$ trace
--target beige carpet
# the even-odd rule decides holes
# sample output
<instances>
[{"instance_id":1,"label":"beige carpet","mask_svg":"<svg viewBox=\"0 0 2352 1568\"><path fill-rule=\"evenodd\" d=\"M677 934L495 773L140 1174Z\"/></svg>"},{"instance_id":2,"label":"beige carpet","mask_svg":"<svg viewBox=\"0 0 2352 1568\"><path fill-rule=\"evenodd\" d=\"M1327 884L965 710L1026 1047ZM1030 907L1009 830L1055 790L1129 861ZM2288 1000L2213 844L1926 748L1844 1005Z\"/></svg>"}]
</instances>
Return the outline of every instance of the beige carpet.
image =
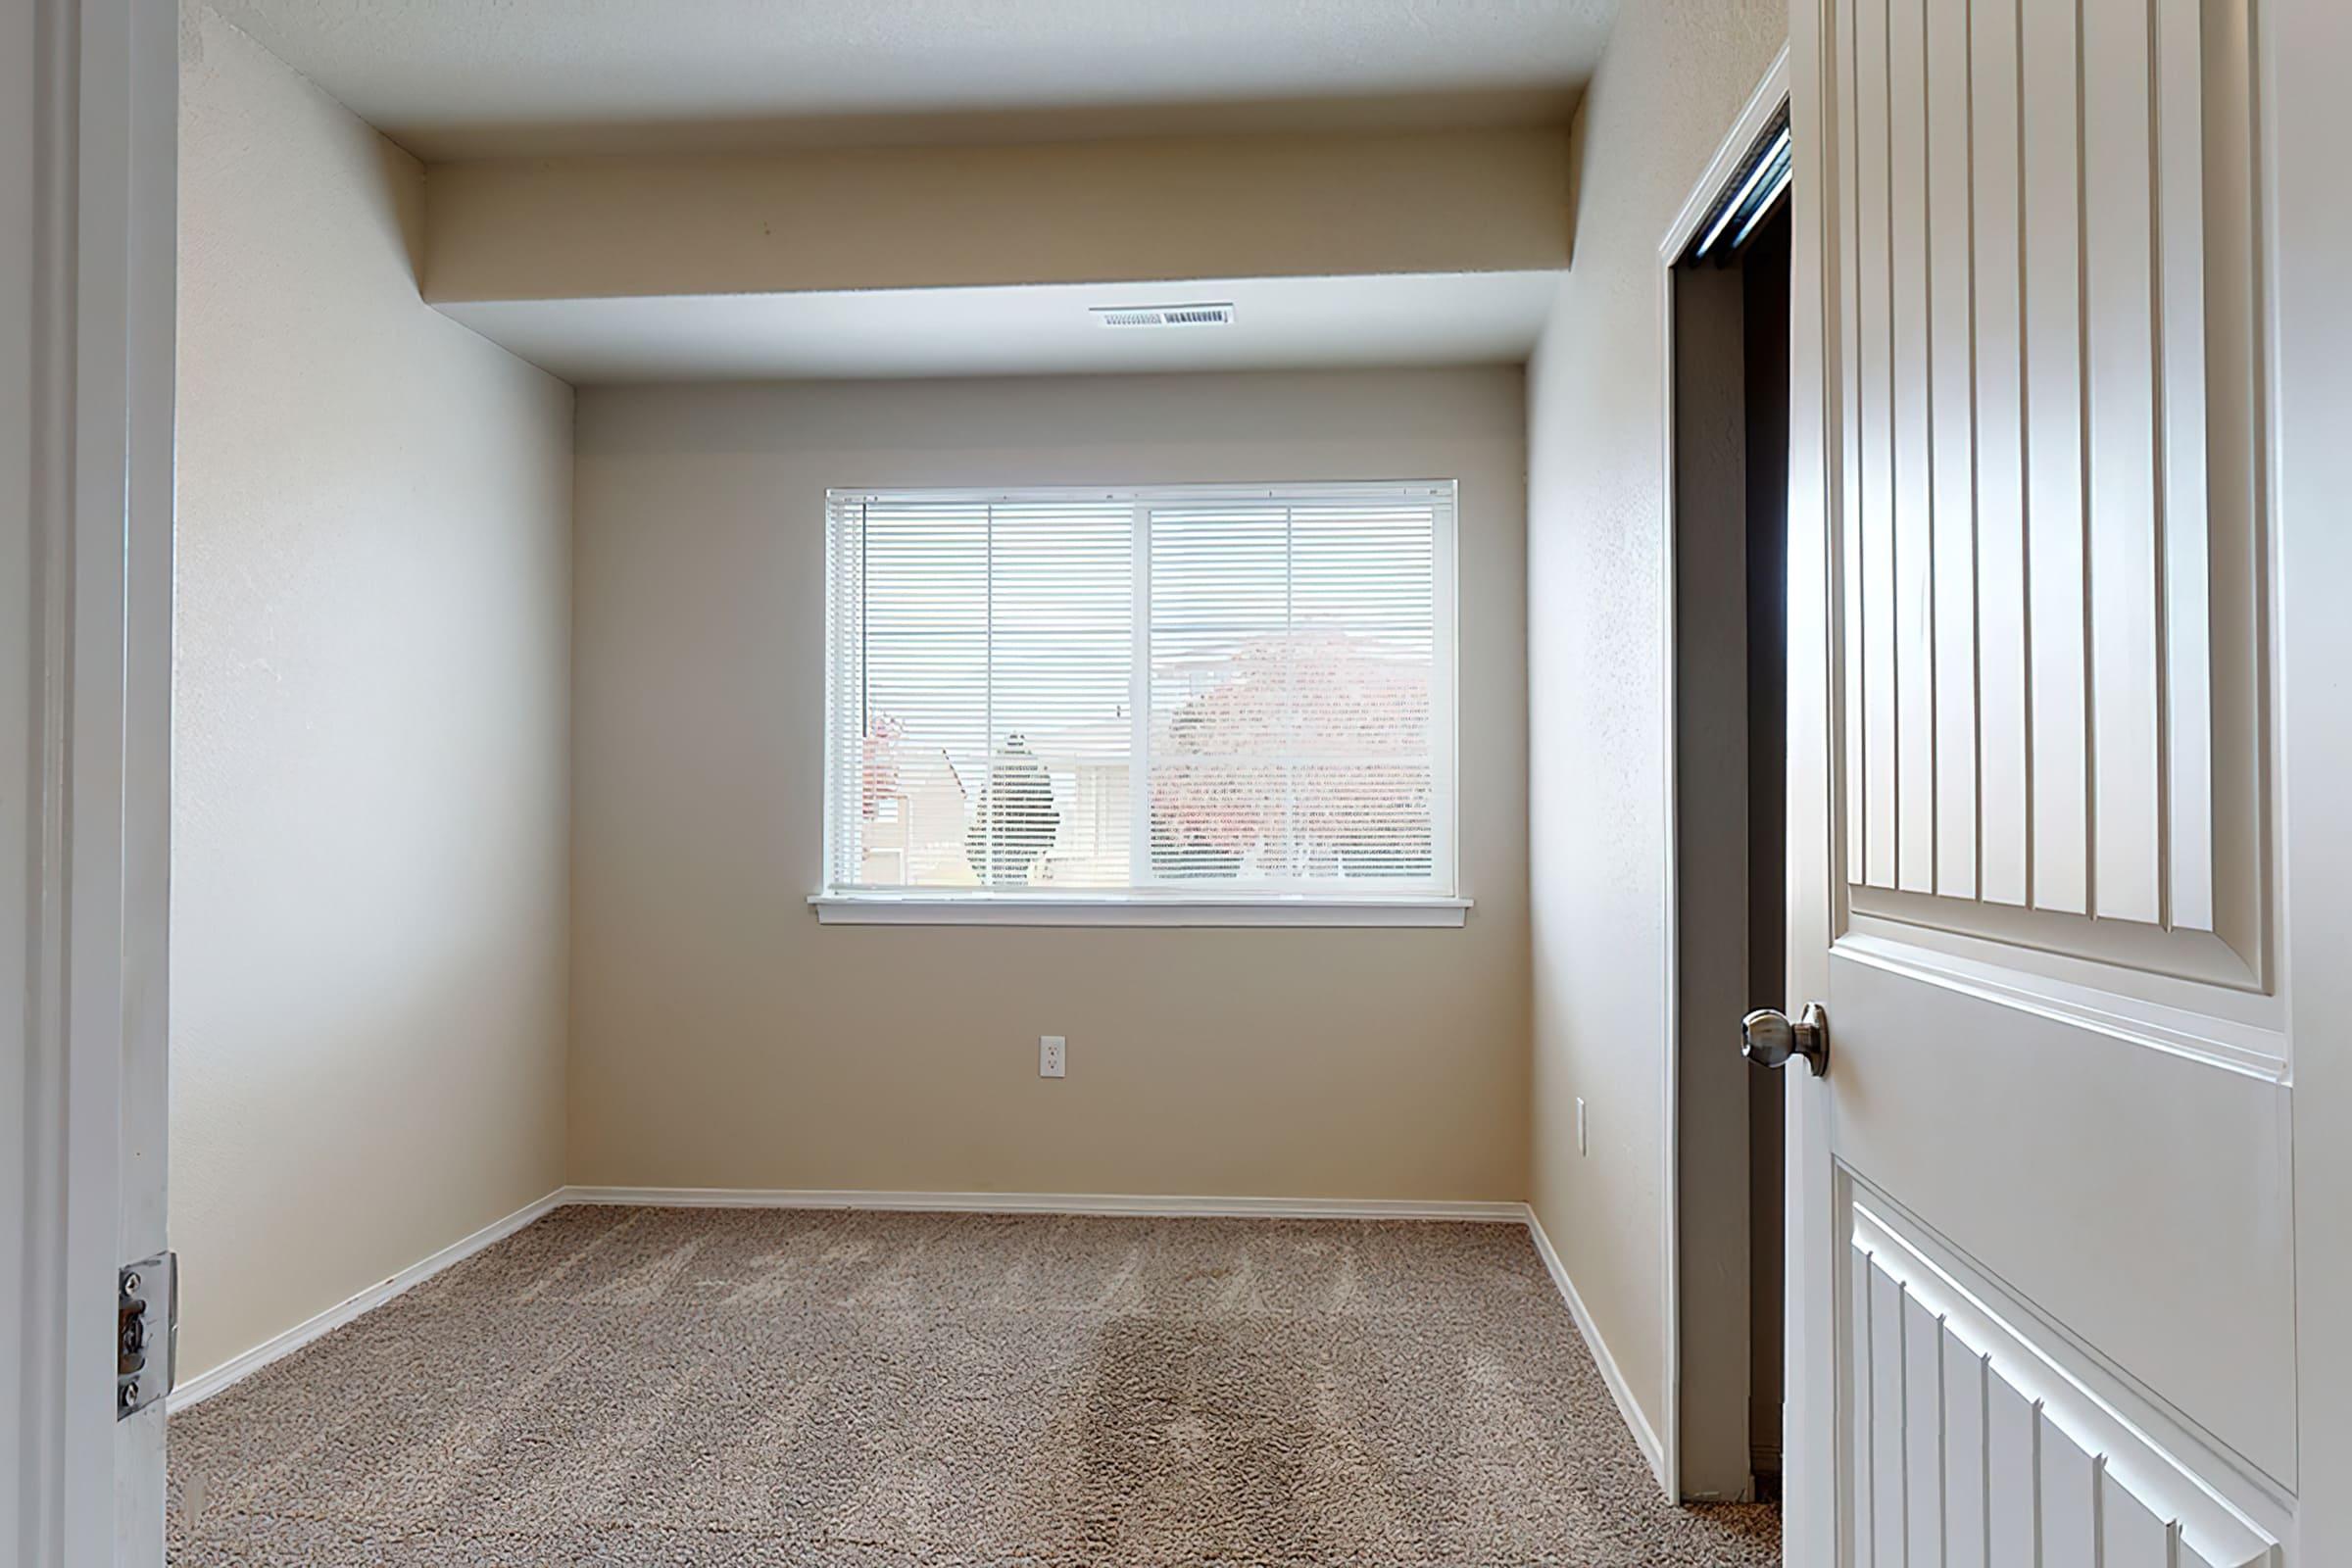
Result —
<instances>
[{"instance_id":1,"label":"beige carpet","mask_svg":"<svg viewBox=\"0 0 2352 1568\"><path fill-rule=\"evenodd\" d=\"M374 1565L946 1565L1430 1568L1430 1564L1740 1565L1778 1562L1777 1510L1756 1506L1679 1511L1664 1506L1528 1236L1513 1225L1133 1219L567 1207L171 1422L172 1561L183 1568Z\"/></svg>"}]
</instances>

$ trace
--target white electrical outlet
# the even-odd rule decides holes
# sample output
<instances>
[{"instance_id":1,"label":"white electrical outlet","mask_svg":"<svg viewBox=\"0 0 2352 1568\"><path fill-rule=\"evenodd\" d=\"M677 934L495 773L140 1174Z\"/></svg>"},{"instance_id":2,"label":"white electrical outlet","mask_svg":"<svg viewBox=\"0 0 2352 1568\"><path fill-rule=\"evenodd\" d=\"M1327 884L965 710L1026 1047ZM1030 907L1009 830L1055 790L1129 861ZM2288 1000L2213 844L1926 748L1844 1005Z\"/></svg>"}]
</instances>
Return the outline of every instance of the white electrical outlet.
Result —
<instances>
[{"instance_id":1,"label":"white electrical outlet","mask_svg":"<svg viewBox=\"0 0 2352 1568\"><path fill-rule=\"evenodd\" d=\"M1580 1156L1589 1153L1587 1104L1583 1097L1576 1097L1576 1136Z\"/></svg>"},{"instance_id":2,"label":"white electrical outlet","mask_svg":"<svg viewBox=\"0 0 2352 1568\"><path fill-rule=\"evenodd\" d=\"M1054 1036L1040 1036L1039 1072L1041 1077L1052 1078L1060 1078L1065 1076L1066 1042L1064 1037Z\"/></svg>"}]
</instances>

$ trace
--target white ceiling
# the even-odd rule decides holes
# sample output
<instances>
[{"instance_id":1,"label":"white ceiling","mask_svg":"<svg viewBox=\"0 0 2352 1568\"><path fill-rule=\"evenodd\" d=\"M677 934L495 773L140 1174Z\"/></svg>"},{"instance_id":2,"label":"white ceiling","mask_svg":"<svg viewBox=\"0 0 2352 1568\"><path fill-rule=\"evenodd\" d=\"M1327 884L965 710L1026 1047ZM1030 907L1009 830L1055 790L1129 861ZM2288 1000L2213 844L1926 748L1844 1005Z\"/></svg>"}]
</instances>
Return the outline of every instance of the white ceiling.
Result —
<instances>
[{"instance_id":1,"label":"white ceiling","mask_svg":"<svg viewBox=\"0 0 2352 1568\"><path fill-rule=\"evenodd\" d=\"M211 0L219 11L410 151L428 160L696 147L978 139L1529 121L1559 116L1596 64L1619 0Z\"/></svg>"},{"instance_id":2,"label":"white ceiling","mask_svg":"<svg viewBox=\"0 0 2352 1568\"><path fill-rule=\"evenodd\" d=\"M692 379L817 378L1128 372L1520 362L1531 352L1562 274L1551 271L1504 272L748 295L452 303L436 308L514 353L574 383ZM1112 329L1093 318L1090 306L1233 302L1232 325Z\"/></svg>"}]
</instances>

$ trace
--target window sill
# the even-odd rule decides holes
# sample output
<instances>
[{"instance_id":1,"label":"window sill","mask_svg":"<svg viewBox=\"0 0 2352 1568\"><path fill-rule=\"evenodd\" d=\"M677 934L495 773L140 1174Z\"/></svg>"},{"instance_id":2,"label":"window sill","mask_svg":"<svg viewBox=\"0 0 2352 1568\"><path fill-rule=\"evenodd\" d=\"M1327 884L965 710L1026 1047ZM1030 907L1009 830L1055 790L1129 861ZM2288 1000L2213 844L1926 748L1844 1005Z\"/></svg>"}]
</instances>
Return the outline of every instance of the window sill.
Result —
<instances>
[{"instance_id":1,"label":"window sill","mask_svg":"<svg viewBox=\"0 0 2352 1568\"><path fill-rule=\"evenodd\" d=\"M1350 897L1322 895L1205 897L1185 895L1098 897L975 894L814 894L808 901L822 924L1215 927L1461 927L1473 903L1468 899L1437 896Z\"/></svg>"}]
</instances>

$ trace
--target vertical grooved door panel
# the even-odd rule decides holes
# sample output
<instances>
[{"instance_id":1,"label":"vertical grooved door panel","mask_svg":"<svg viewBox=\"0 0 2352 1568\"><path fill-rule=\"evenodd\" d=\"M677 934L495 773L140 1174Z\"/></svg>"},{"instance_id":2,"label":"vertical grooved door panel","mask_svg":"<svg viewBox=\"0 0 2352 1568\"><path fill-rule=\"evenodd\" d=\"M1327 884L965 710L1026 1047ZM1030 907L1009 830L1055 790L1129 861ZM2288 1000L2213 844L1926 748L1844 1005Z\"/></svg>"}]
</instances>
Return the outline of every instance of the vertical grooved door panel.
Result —
<instances>
[{"instance_id":1,"label":"vertical grooved door panel","mask_svg":"<svg viewBox=\"0 0 2352 1568\"><path fill-rule=\"evenodd\" d=\"M2208 492L2205 318L2208 304L2205 279L2206 210L2202 186L2205 155L2201 7L2198 0L2153 0L2152 74L2157 85L2152 220L2156 236L2154 298L2158 413L2160 535L2164 594L2169 924L2206 933L2215 929L2212 634Z\"/></svg>"},{"instance_id":2,"label":"vertical grooved door panel","mask_svg":"<svg viewBox=\"0 0 2352 1568\"><path fill-rule=\"evenodd\" d=\"M2023 405L2024 330L2018 10L2011 6L1983 2L1968 8L1972 255L1973 439L1979 665L1977 727L1980 749L1982 899L1990 904L2019 907L2027 904L2031 839L2028 648L2022 606L2027 602Z\"/></svg>"},{"instance_id":3,"label":"vertical grooved door panel","mask_svg":"<svg viewBox=\"0 0 2352 1568\"><path fill-rule=\"evenodd\" d=\"M1853 441L1858 480L1853 505L1859 527L1858 583L1845 599L1849 632L1861 642L1864 773L1857 791L1866 845L1858 880L1876 888L1896 886L1898 845L1897 654L1892 387L1894 382L1890 179L1889 16L1886 5L1869 0L1854 11L1857 184L1853 217L1852 275L1856 298L1857 390Z\"/></svg>"},{"instance_id":4,"label":"vertical grooved door panel","mask_svg":"<svg viewBox=\"0 0 2352 1568\"><path fill-rule=\"evenodd\" d=\"M2159 741L2162 660L2156 430L2160 403L2155 373L2153 151L2148 0L2082 0L2083 296L2088 456L2090 654L2091 658L2094 908L2100 917L2159 923L2163 853L2160 794L2164 770Z\"/></svg>"},{"instance_id":5,"label":"vertical grooved door panel","mask_svg":"<svg viewBox=\"0 0 2352 1568\"><path fill-rule=\"evenodd\" d=\"M1942 1323L1917 1297L1904 1297L1904 1440L1907 1508L1905 1568L1943 1568L1946 1526L1944 1448L1948 1428L1944 1405Z\"/></svg>"},{"instance_id":6,"label":"vertical grooved door panel","mask_svg":"<svg viewBox=\"0 0 2352 1568\"><path fill-rule=\"evenodd\" d=\"M1989 1492L1988 1396L1988 1358L1939 1323L1938 1346L1942 1363L1944 1530L1943 1560L1947 1568L1994 1568L1988 1553Z\"/></svg>"},{"instance_id":7,"label":"vertical grooved door panel","mask_svg":"<svg viewBox=\"0 0 2352 1568\"><path fill-rule=\"evenodd\" d=\"M1930 3L1926 11L1927 194L1932 547L1930 618L1933 630L1936 858L1933 890L1941 896L1974 899L1979 894L1978 724L1978 661L1976 645L1976 554L1972 299L1975 263L1971 212L1970 18L1968 4ZM1961 69L1933 69L1938 62L1959 62Z\"/></svg>"},{"instance_id":8,"label":"vertical grooved door panel","mask_svg":"<svg viewBox=\"0 0 2352 1568\"><path fill-rule=\"evenodd\" d=\"M2028 1568L2035 1562L2039 1504L2038 1411L2034 1403L2006 1379L1994 1379L1989 1386L1987 1401L1987 1542L1991 1561L2005 1568Z\"/></svg>"},{"instance_id":9,"label":"vertical grooved door panel","mask_svg":"<svg viewBox=\"0 0 2352 1568\"><path fill-rule=\"evenodd\" d=\"M2051 1420L2045 1408L2036 1411L2040 1494L2038 1531L2040 1568L2098 1568L2097 1497L2100 1486L2100 1462Z\"/></svg>"},{"instance_id":10,"label":"vertical grooved door panel","mask_svg":"<svg viewBox=\"0 0 2352 1568\"><path fill-rule=\"evenodd\" d=\"M1871 807L1864 781L1872 775L1865 759L1868 724L1866 637L1860 594L1865 578L1861 416L1860 291L1852 282L1859 272L1860 223L1849 219L1835 237L1833 263L1847 284L1837 291L1837 427L1848 434L1838 442L1840 492L1849 499L1837 527L1841 632L1838 639L1844 826L1840 849L1853 879L1866 881L1872 861L1866 831ZM1830 46L1835 52L1836 116L1839 124L1852 126L1858 115L1856 8L1846 8L1832 20ZM1837 210L1849 216L1858 212L1861 137L1840 135L1836 151Z\"/></svg>"},{"instance_id":11,"label":"vertical grooved door panel","mask_svg":"<svg viewBox=\"0 0 2352 1568\"><path fill-rule=\"evenodd\" d=\"M1856 1562L1874 1568L2177 1568L2226 1561L2236 1568L2265 1563L2272 1542L2243 1518L2216 1512L2212 1494L2192 1472L2131 1426L2100 1416L2079 1389L2051 1381L2049 1369L1978 1300L1960 1311L1967 1327L1944 1315L1947 1282L1905 1253L1866 1248L1858 1237L1847 1253L1852 1275L1849 1375L1857 1471L1852 1519ZM2184 1520L2201 1518L2195 1542Z\"/></svg>"},{"instance_id":12,"label":"vertical grooved door panel","mask_svg":"<svg viewBox=\"0 0 2352 1568\"><path fill-rule=\"evenodd\" d=\"M1933 260L1928 244L1928 192L1926 0L1888 0L1890 394L1896 806L1896 886L1905 892L1935 892L1936 857L1936 648L1934 622L1930 405L1933 381L1928 310Z\"/></svg>"},{"instance_id":13,"label":"vertical grooved door panel","mask_svg":"<svg viewBox=\"0 0 2352 1568\"><path fill-rule=\"evenodd\" d=\"M1849 1456L1845 1463L1852 1483L1848 1489L1850 1536L1856 1564L1870 1564L1876 1538L1876 1494L1874 1482L1878 1384L1874 1360L1872 1325L1875 1287L1880 1276L1867 1252L1860 1252L1850 1273L1848 1305L1852 1375L1847 1381L1848 1408L1843 1428Z\"/></svg>"},{"instance_id":14,"label":"vertical grooved door panel","mask_svg":"<svg viewBox=\"0 0 2352 1568\"><path fill-rule=\"evenodd\" d=\"M1872 1568L1903 1568L1908 1540L1908 1474L1905 1445L1907 1360L1904 1350L1905 1302L1902 1284L1883 1271L1870 1275L1871 1450L1869 1467L1873 1531L1868 1546Z\"/></svg>"},{"instance_id":15,"label":"vertical grooved door panel","mask_svg":"<svg viewBox=\"0 0 2352 1568\"><path fill-rule=\"evenodd\" d=\"M2077 17L2071 4L2033 4L2022 7L2025 377L2021 414L2027 467L2028 591L2017 611L2026 624L2030 656L2033 812L2031 902L2037 908L2082 915L2089 912L2088 730L2085 639L2088 583L2085 572L2082 339L2082 185Z\"/></svg>"},{"instance_id":16,"label":"vertical grooved door panel","mask_svg":"<svg viewBox=\"0 0 2352 1568\"><path fill-rule=\"evenodd\" d=\"M2097 1503L2100 1562L2118 1568L2143 1563L2154 1568L2169 1568L2175 1548L2175 1526L2161 1518L2105 1467L2101 1469Z\"/></svg>"},{"instance_id":17,"label":"vertical grooved door panel","mask_svg":"<svg viewBox=\"0 0 2352 1568\"><path fill-rule=\"evenodd\" d=\"M2262 571L2256 479L2260 417L2250 168L2253 113L2243 0L1832 0L1829 24L1840 138L1834 160L1838 438L1844 879L1858 913L2254 990L2267 982Z\"/></svg>"}]
</instances>

